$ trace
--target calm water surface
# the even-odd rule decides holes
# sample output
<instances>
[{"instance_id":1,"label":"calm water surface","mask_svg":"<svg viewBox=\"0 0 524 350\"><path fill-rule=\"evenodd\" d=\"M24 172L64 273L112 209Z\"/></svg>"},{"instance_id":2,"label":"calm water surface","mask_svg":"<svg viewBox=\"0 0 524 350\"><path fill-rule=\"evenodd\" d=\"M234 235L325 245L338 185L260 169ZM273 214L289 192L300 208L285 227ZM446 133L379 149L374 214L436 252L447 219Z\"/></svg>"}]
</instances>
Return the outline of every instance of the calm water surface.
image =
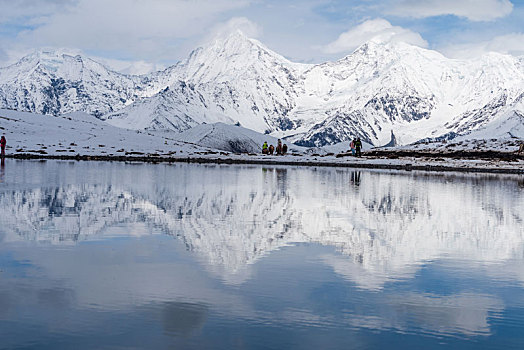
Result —
<instances>
[{"instance_id":1,"label":"calm water surface","mask_svg":"<svg viewBox=\"0 0 524 350\"><path fill-rule=\"evenodd\" d=\"M149 349L524 349L524 177L506 176L367 171L349 169L200 165L163 165L90 162L18 161L7 159L0 172L0 348L73 349L139 348Z\"/></svg>"}]
</instances>

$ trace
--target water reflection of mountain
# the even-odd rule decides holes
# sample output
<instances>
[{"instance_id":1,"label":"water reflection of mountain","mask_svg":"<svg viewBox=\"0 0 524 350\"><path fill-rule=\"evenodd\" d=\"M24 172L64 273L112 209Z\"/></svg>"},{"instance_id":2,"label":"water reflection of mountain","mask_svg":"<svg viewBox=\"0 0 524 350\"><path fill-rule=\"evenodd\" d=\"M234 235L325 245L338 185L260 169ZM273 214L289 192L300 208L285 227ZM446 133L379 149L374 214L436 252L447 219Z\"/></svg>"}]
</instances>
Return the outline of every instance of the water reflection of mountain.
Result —
<instances>
[{"instance_id":1,"label":"water reflection of mountain","mask_svg":"<svg viewBox=\"0 0 524 350\"><path fill-rule=\"evenodd\" d=\"M489 315L499 313L504 309L503 302L492 296L466 293L449 295L427 295L412 293L394 295L387 301L389 317L385 317L381 314L373 315L356 315L348 322L356 327L370 328L376 330L395 329L407 332L414 327L423 329L430 333L438 335L452 334L477 335L489 335L491 331L489 323ZM403 315L409 314L412 318L407 320Z\"/></svg>"},{"instance_id":2,"label":"water reflection of mountain","mask_svg":"<svg viewBox=\"0 0 524 350\"><path fill-rule=\"evenodd\" d=\"M447 175L437 176L389 174L327 169L253 168L226 171L212 168L185 173L169 182L161 182L145 179L139 184L77 184L13 190L0 192L0 205L3 211L0 222L5 240L33 240L57 243L69 243L108 233L116 225L142 223L153 226L182 240L188 249L198 253L216 273L232 278L245 272L245 267L269 252L297 242L317 243L336 247L342 254L325 256L323 261L336 271L364 288L379 288L388 280L411 276L421 263L443 257L451 257L486 262L523 258L523 244L524 239L522 190L513 178Z\"/></svg>"}]
</instances>

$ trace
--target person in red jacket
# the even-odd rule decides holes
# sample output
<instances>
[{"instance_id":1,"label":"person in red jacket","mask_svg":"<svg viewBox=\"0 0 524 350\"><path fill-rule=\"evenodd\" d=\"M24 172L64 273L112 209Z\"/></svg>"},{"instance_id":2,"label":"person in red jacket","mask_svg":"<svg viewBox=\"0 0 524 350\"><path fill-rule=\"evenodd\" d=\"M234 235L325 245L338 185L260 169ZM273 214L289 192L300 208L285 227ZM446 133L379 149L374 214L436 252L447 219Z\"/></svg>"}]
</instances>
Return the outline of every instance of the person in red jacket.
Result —
<instances>
[{"instance_id":1,"label":"person in red jacket","mask_svg":"<svg viewBox=\"0 0 524 350\"><path fill-rule=\"evenodd\" d=\"M6 140L5 136L2 136L0 139L1 153L1 157L4 157L5 155Z\"/></svg>"}]
</instances>

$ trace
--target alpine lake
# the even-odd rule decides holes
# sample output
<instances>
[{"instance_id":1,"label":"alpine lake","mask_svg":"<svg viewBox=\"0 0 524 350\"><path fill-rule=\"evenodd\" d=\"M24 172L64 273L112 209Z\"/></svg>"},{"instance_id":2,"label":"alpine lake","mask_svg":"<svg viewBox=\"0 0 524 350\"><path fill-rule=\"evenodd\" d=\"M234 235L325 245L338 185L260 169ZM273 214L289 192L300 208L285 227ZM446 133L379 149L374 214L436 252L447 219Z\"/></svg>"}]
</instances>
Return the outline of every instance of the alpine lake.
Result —
<instances>
[{"instance_id":1,"label":"alpine lake","mask_svg":"<svg viewBox=\"0 0 524 350\"><path fill-rule=\"evenodd\" d=\"M5 159L0 170L0 349L524 349L524 176L518 175L377 171L340 168L240 165L153 164L114 162L36 161Z\"/></svg>"}]
</instances>

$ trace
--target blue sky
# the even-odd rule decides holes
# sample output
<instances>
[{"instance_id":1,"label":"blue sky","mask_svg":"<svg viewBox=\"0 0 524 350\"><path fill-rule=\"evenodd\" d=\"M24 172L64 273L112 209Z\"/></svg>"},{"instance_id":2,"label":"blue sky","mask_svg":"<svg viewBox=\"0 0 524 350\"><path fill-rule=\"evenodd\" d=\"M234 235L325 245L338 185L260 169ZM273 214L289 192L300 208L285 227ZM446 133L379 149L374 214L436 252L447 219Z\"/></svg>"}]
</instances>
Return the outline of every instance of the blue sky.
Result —
<instances>
[{"instance_id":1,"label":"blue sky","mask_svg":"<svg viewBox=\"0 0 524 350\"><path fill-rule=\"evenodd\" d=\"M471 57L490 51L524 56L524 0L300 0L0 0L0 66L4 66L39 48L62 48L79 50L102 61L118 70L144 71L168 65L185 58L191 50L218 34L240 29L250 36L258 39L270 48L290 59L299 62L321 62L340 58L352 52L357 46L374 37L389 40L405 41L420 46L438 50L450 57Z\"/></svg>"}]
</instances>

